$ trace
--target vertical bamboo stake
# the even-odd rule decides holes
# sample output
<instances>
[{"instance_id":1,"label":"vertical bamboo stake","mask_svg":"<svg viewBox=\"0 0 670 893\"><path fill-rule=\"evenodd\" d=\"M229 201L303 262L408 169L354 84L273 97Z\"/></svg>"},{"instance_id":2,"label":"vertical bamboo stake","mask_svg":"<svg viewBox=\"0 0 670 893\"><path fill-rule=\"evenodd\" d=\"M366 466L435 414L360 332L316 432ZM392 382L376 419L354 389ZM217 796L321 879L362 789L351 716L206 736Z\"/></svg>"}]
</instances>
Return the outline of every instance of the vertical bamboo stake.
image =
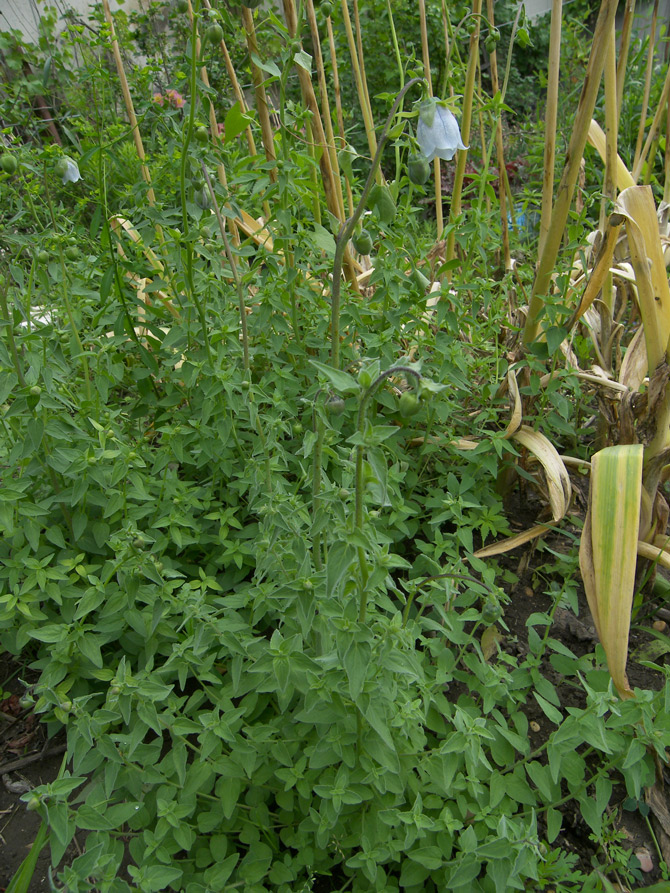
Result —
<instances>
[{"instance_id":1,"label":"vertical bamboo stake","mask_svg":"<svg viewBox=\"0 0 670 893\"><path fill-rule=\"evenodd\" d=\"M344 220L345 214L343 194L331 115L321 46L313 0L306 0L306 6L318 79L323 121L327 145L334 177L340 211L339 219Z\"/></svg>"},{"instance_id":2,"label":"vertical bamboo stake","mask_svg":"<svg viewBox=\"0 0 670 893\"><path fill-rule=\"evenodd\" d=\"M618 126L616 60L616 40L614 22L607 42L604 67L605 103L605 123L606 143L604 180L600 222L600 231L604 233L609 210L617 196L617 179ZM613 286L612 275L609 271L604 278L602 289L602 299L605 309L601 314L601 352L610 342L610 334L613 306ZM611 368L611 350L609 356L603 356L609 370Z\"/></svg>"},{"instance_id":3,"label":"vertical bamboo stake","mask_svg":"<svg viewBox=\"0 0 670 893\"><path fill-rule=\"evenodd\" d=\"M540 225L538 249L538 258L542 254L550 225L553 203L556 137L561 37L562 23L562 0L553 0L552 4L548 73L547 98L545 118L544 162Z\"/></svg>"},{"instance_id":4,"label":"vertical bamboo stake","mask_svg":"<svg viewBox=\"0 0 670 893\"><path fill-rule=\"evenodd\" d=\"M448 79L448 72L450 57L450 31L451 25L447 9L446 0L442 0L441 5L443 31L445 47L445 66L444 73L439 86L440 95L442 95L442 88L446 92L447 83L449 88L449 94L453 96L453 86Z\"/></svg>"},{"instance_id":5,"label":"vertical bamboo stake","mask_svg":"<svg viewBox=\"0 0 670 893\"><path fill-rule=\"evenodd\" d=\"M329 211L342 223L341 211L327 144L324 131L320 112L310 75L302 66L296 65L303 101L312 114L312 125L316 137L316 141L322 148L319 161L327 206ZM295 9L294 0L283 0L284 13L290 37L294 40L297 36L297 18ZM359 288L354 267L349 250L346 248L344 254L344 266L347 278L351 286L358 292Z\"/></svg>"},{"instance_id":6,"label":"vertical bamboo stake","mask_svg":"<svg viewBox=\"0 0 670 893\"><path fill-rule=\"evenodd\" d=\"M464 89L463 108L461 126L461 137L464 145L469 145L473 103L475 76L478 62L481 7L481 0L473 0L472 7L472 14L475 18L476 27L469 40L469 56ZM457 160L450 212L450 223L454 223L461 212L461 206L462 188L468 151L459 149L457 153ZM446 257L447 262L454 258L455 250L455 227L451 227L447 240Z\"/></svg>"},{"instance_id":7,"label":"vertical bamboo stake","mask_svg":"<svg viewBox=\"0 0 670 893\"><path fill-rule=\"evenodd\" d=\"M650 31L646 70L641 113L633 165L633 171L637 168L639 163L646 124L646 120L648 108L654 59L655 55L655 37L656 31L659 0L654 0L654 4ZM633 173L634 179L638 179Z\"/></svg>"},{"instance_id":8,"label":"vertical bamboo stake","mask_svg":"<svg viewBox=\"0 0 670 893\"><path fill-rule=\"evenodd\" d=\"M262 136L263 144L267 161L272 162L276 161L276 154L274 144L274 136L270 120L269 109L265 90L263 73L254 61L254 56L258 57L258 47L256 37L252 9L242 6L242 16L250 58L250 64L256 99L256 104ZM276 166L269 169L269 176L272 183L277 183L277 175Z\"/></svg>"},{"instance_id":9,"label":"vertical bamboo stake","mask_svg":"<svg viewBox=\"0 0 670 893\"><path fill-rule=\"evenodd\" d=\"M369 117L372 122L373 119L371 104L368 90L365 66L362 37L362 30L360 22L359 7L358 0L353 0L354 23L356 31L356 42L358 61L361 77L361 83Z\"/></svg>"},{"instance_id":10,"label":"vertical bamboo stake","mask_svg":"<svg viewBox=\"0 0 670 893\"><path fill-rule=\"evenodd\" d=\"M670 90L670 66L666 73L666 77L660 99L648 134L643 148L632 171L633 178L637 181L640 175L643 166L650 155L650 149L652 145L657 138L658 131L665 111L666 104Z\"/></svg>"},{"instance_id":11,"label":"vertical bamboo stake","mask_svg":"<svg viewBox=\"0 0 670 893\"><path fill-rule=\"evenodd\" d=\"M627 62L634 18L635 6L635 0L626 0L620 43L619 57L616 76L617 76L617 114L620 118Z\"/></svg>"},{"instance_id":12,"label":"vertical bamboo stake","mask_svg":"<svg viewBox=\"0 0 670 893\"><path fill-rule=\"evenodd\" d=\"M213 141L217 142L220 138L217 119L213 103L209 100L209 117L210 133ZM239 247L240 243L239 231L234 218L226 216L227 221L235 247ZM217 164L217 176L220 183L224 188L227 187L227 178L223 161L219 160ZM208 74L205 64L201 65L201 79L207 88L210 86ZM196 27L196 53L198 58L201 58L202 41L198 30ZM194 15L191 0L188 0L188 11L190 20L192 25ZM208 0L202 1L209 7Z\"/></svg>"},{"instance_id":13,"label":"vertical bamboo stake","mask_svg":"<svg viewBox=\"0 0 670 893\"><path fill-rule=\"evenodd\" d=\"M664 188L663 201L670 204L670 95L667 103L666 114L665 145L664 160Z\"/></svg>"},{"instance_id":14,"label":"vertical bamboo stake","mask_svg":"<svg viewBox=\"0 0 670 893\"><path fill-rule=\"evenodd\" d=\"M244 113L248 111L248 107L235 70L224 39L222 39L220 45L227 73L236 98L240 105L241 112ZM252 156L257 154L255 143L251 126L246 127L246 138L249 151ZM211 10L210 0L202 0L202 5L205 9ZM189 11L191 12L190 0L189 1Z\"/></svg>"},{"instance_id":15,"label":"vertical bamboo stake","mask_svg":"<svg viewBox=\"0 0 670 893\"><path fill-rule=\"evenodd\" d=\"M618 0L602 0L594 35L586 73L568 149L566 162L555 200L548 232L539 261L530 301L528 314L523 334L523 343L527 345L534 341L539 331L539 315L550 287L552 273L560 247L578 175L603 69L606 44L613 24Z\"/></svg>"},{"instance_id":16,"label":"vertical bamboo stake","mask_svg":"<svg viewBox=\"0 0 670 893\"><path fill-rule=\"evenodd\" d=\"M353 71L367 138L370 155L373 158L376 152L377 144L372 117L365 97L366 92L363 86L362 77L358 60L357 50L348 9L347 0L341 0L341 4L345 31L347 35Z\"/></svg>"},{"instance_id":17,"label":"vertical bamboo stake","mask_svg":"<svg viewBox=\"0 0 670 893\"><path fill-rule=\"evenodd\" d=\"M424 75L427 83L428 95L433 98L433 89L430 64L426 17L425 0L419 0L419 7ZM439 241L442 237L444 227L443 216L441 181L441 170L440 159L436 157L433 162L434 166L434 179L436 222L436 239Z\"/></svg>"},{"instance_id":18,"label":"vertical bamboo stake","mask_svg":"<svg viewBox=\"0 0 670 893\"><path fill-rule=\"evenodd\" d=\"M495 133L498 174L498 190L504 262L506 271L512 269L509 242L509 234L506 198L506 171L504 159L504 149L502 125L502 116L499 112L496 117L496 129ZM491 78L492 90L494 96L498 94L499 90L497 59L497 53L495 49L490 55ZM487 0L487 14L491 27L494 27L494 0Z\"/></svg>"},{"instance_id":19,"label":"vertical bamboo stake","mask_svg":"<svg viewBox=\"0 0 670 893\"><path fill-rule=\"evenodd\" d=\"M148 186L147 197L150 205L154 206L156 201L148 166L146 162L146 157L133 103L123 65L108 0L103 0L103 7L106 20L110 29L110 34L112 42L112 48L118 75L131 128L136 151L140 162L142 176Z\"/></svg>"},{"instance_id":20,"label":"vertical bamboo stake","mask_svg":"<svg viewBox=\"0 0 670 893\"><path fill-rule=\"evenodd\" d=\"M346 147L346 140L341 98L341 93L338 68L332 23L331 17L327 17L327 24L329 48L333 78L333 87L337 119L338 133L342 148ZM345 181L347 193L347 200L349 215L353 215L354 209L353 194L349 180L345 175Z\"/></svg>"}]
</instances>

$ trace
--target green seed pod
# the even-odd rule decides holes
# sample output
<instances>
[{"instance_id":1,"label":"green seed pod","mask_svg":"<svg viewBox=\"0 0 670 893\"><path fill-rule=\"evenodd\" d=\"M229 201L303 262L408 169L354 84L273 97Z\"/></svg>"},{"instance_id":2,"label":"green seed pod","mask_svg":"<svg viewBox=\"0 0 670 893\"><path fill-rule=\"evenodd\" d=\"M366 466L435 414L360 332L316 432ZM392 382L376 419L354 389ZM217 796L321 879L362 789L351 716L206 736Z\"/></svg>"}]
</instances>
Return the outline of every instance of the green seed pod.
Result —
<instances>
[{"instance_id":1,"label":"green seed pod","mask_svg":"<svg viewBox=\"0 0 670 893\"><path fill-rule=\"evenodd\" d=\"M416 154L409 157L408 164L408 173L411 184L422 185L426 183L430 176L431 171L431 167L429 162L425 156Z\"/></svg>"},{"instance_id":2,"label":"green seed pod","mask_svg":"<svg viewBox=\"0 0 670 893\"><path fill-rule=\"evenodd\" d=\"M380 220L384 224L391 224L395 218L396 212L396 205L394 200L388 187L375 184L371 189L368 202L368 207L376 210Z\"/></svg>"},{"instance_id":3,"label":"green seed pod","mask_svg":"<svg viewBox=\"0 0 670 893\"><path fill-rule=\"evenodd\" d=\"M411 391L405 391L401 396L399 402L399 411L402 418L408 418L416 414L419 408L419 402L417 397Z\"/></svg>"},{"instance_id":4,"label":"green seed pod","mask_svg":"<svg viewBox=\"0 0 670 893\"><path fill-rule=\"evenodd\" d=\"M324 0L326 1L321 3L319 8L322 14L327 18L331 17L332 13L332 3L328 0Z\"/></svg>"},{"instance_id":5,"label":"green seed pod","mask_svg":"<svg viewBox=\"0 0 670 893\"><path fill-rule=\"evenodd\" d=\"M208 128L203 125L196 127L194 134L195 138L199 143L206 144L209 139L209 132Z\"/></svg>"},{"instance_id":6,"label":"green seed pod","mask_svg":"<svg viewBox=\"0 0 670 893\"><path fill-rule=\"evenodd\" d=\"M482 622L487 625L491 625L499 620L503 613L502 608L498 602L492 599L486 602L482 610Z\"/></svg>"},{"instance_id":7,"label":"green seed pod","mask_svg":"<svg viewBox=\"0 0 670 893\"><path fill-rule=\"evenodd\" d=\"M371 253L373 246L373 242L370 233L364 228L361 232L353 237L353 245L356 251L365 257Z\"/></svg>"},{"instance_id":8,"label":"green seed pod","mask_svg":"<svg viewBox=\"0 0 670 893\"><path fill-rule=\"evenodd\" d=\"M486 52L490 55L496 51L497 43L490 33L485 40L485 46Z\"/></svg>"},{"instance_id":9,"label":"green seed pod","mask_svg":"<svg viewBox=\"0 0 670 893\"><path fill-rule=\"evenodd\" d=\"M77 260L79 256L79 250L77 246L68 246L64 252L66 259L73 261Z\"/></svg>"},{"instance_id":10,"label":"green seed pod","mask_svg":"<svg viewBox=\"0 0 670 893\"><path fill-rule=\"evenodd\" d=\"M14 155L5 152L0 158L0 166L4 172L10 175L15 173L18 168L18 163Z\"/></svg>"},{"instance_id":11,"label":"green seed pod","mask_svg":"<svg viewBox=\"0 0 670 893\"><path fill-rule=\"evenodd\" d=\"M346 407L345 402L342 398L336 395L332 395L326 403L326 410L329 415L334 416L339 416L344 412Z\"/></svg>"},{"instance_id":12,"label":"green seed pod","mask_svg":"<svg viewBox=\"0 0 670 893\"><path fill-rule=\"evenodd\" d=\"M520 49L524 49L528 46L530 42L530 38L529 33L526 27L520 27L516 35L516 42Z\"/></svg>"},{"instance_id":13,"label":"green seed pod","mask_svg":"<svg viewBox=\"0 0 670 893\"><path fill-rule=\"evenodd\" d=\"M206 42L210 44L219 44L223 39L224 35L222 27L218 24L215 23L208 26L205 33Z\"/></svg>"},{"instance_id":14,"label":"green seed pod","mask_svg":"<svg viewBox=\"0 0 670 893\"><path fill-rule=\"evenodd\" d=\"M66 158L61 158L57 163L54 170L56 175L61 179L65 176L68 170L68 166Z\"/></svg>"},{"instance_id":15,"label":"green seed pod","mask_svg":"<svg viewBox=\"0 0 670 893\"><path fill-rule=\"evenodd\" d=\"M48 251L44 250L40 250L37 254L36 259L39 264L44 265L48 263L50 256Z\"/></svg>"}]
</instances>

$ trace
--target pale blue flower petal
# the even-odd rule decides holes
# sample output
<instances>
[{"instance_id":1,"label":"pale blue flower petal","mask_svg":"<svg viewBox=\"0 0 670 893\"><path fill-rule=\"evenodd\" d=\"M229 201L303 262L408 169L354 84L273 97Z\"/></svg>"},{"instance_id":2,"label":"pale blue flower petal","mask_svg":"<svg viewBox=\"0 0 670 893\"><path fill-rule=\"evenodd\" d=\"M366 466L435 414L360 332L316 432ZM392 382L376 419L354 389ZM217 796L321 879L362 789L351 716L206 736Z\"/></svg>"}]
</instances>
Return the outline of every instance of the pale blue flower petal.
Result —
<instances>
[{"instance_id":1,"label":"pale blue flower petal","mask_svg":"<svg viewBox=\"0 0 670 893\"><path fill-rule=\"evenodd\" d=\"M73 160L66 156L65 161L67 166L63 174L62 180L63 184L70 182L74 183L78 182L81 178L78 166Z\"/></svg>"},{"instance_id":2,"label":"pale blue flower petal","mask_svg":"<svg viewBox=\"0 0 670 893\"><path fill-rule=\"evenodd\" d=\"M450 111L434 101L434 112L432 124L428 124L430 117L428 108L421 108L417 130L417 141L422 154L431 162L435 157L448 161L452 159L457 150L467 148L462 141L458 124L456 119Z\"/></svg>"}]
</instances>

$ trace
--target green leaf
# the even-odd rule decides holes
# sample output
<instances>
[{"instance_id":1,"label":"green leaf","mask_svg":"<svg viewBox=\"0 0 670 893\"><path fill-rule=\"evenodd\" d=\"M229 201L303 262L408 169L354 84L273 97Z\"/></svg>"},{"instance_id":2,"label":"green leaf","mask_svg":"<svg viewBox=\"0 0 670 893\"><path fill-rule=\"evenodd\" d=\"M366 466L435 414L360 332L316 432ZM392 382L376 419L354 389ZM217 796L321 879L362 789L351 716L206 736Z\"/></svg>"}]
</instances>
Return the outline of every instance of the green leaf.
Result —
<instances>
[{"instance_id":1,"label":"green leaf","mask_svg":"<svg viewBox=\"0 0 670 893\"><path fill-rule=\"evenodd\" d=\"M252 118L246 114L242 112L240 103L238 100L228 111L225 117L224 122L225 144L229 143L242 133L252 122Z\"/></svg>"},{"instance_id":2,"label":"green leaf","mask_svg":"<svg viewBox=\"0 0 670 893\"><path fill-rule=\"evenodd\" d=\"M408 857L414 861L422 865L427 869L432 870L437 870L442 866L444 859L442 852L437 846L432 846L428 845L409 850Z\"/></svg>"},{"instance_id":3,"label":"green leaf","mask_svg":"<svg viewBox=\"0 0 670 893\"><path fill-rule=\"evenodd\" d=\"M550 844L554 842L560 832L562 823L562 813L557 809L553 808L549 808L546 813L547 827L547 839Z\"/></svg>"},{"instance_id":4,"label":"green leaf","mask_svg":"<svg viewBox=\"0 0 670 893\"><path fill-rule=\"evenodd\" d=\"M35 839L28 854L25 858L7 886L5 893L30 893L31 883L37 866L37 862L40 854L46 845L48 837L48 829L46 823L42 821Z\"/></svg>"},{"instance_id":5,"label":"green leaf","mask_svg":"<svg viewBox=\"0 0 670 893\"><path fill-rule=\"evenodd\" d=\"M355 556L355 548L349 544L340 541L333 544L328 552L326 568L326 594L329 598L338 591L343 581L350 569Z\"/></svg>"},{"instance_id":6,"label":"green leaf","mask_svg":"<svg viewBox=\"0 0 670 893\"><path fill-rule=\"evenodd\" d=\"M294 54L293 61L299 66L309 73L311 73L312 63L312 57L302 49Z\"/></svg>"},{"instance_id":7,"label":"green leaf","mask_svg":"<svg viewBox=\"0 0 670 893\"><path fill-rule=\"evenodd\" d=\"M564 718L561 712L535 691L533 691L533 694L540 707L545 715L549 720L557 725L561 724Z\"/></svg>"},{"instance_id":8,"label":"green leaf","mask_svg":"<svg viewBox=\"0 0 670 893\"><path fill-rule=\"evenodd\" d=\"M350 694L353 700L356 700L363 688L367 674L367 669L369 664L371 651L369 644L366 642L360 642L352 641L350 646L344 656L343 663L348 678Z\"/></svg>"},{"instance_id":9,"label":"green leaf","mask_svg":"<svg viewBox=\"0 0 670 893\"><path fill-rule=\"evenodd\" d=\"M310 358L310 363L327 378L331 385L340 393L356 393L360 391L360 387L354 377L350 374L314 360Z\"/></svg>"}]
</instances>

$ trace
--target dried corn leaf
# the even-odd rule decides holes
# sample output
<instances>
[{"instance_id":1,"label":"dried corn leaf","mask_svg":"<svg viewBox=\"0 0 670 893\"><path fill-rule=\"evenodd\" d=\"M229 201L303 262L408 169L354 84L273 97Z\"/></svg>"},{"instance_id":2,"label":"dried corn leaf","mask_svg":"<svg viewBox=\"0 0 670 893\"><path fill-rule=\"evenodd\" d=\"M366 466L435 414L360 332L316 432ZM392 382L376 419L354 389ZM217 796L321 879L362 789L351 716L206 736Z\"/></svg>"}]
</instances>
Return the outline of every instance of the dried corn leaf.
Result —
<instances>
[{"instance_id":1,"label":"dried corn leaf","mask_svg":"<svg viewBox=\"0 0 670 893\"><path fill-rule=\"evenodd\" d=\"M476 551L473 556L479 558L490 557L508 552L513 550L540 536L544 533L551 529L551 525L544 524L540 524L521 533L511 537L499 540L492 544Z\"/></svg>"},{"instance_id":2,"label":"dried corn leaf","mask_svg":"<svg viewBox=\"0 0 670 893\"><path fill-rule=\"evenodd\" d=\"M545 435L524 425L519 428L513 435L513 439L517 441L534 455L543 466L545 474L553 520L558 521L566 514L570 503L572 491L570 480L567 470L557 451Z\"/></svg>"},{"instance_id":3,"label":"dried corn leaf","mask_svg":"<svg viewBox=\"0 0 670 893\"><path fill-rule=\"evenodd\" d=\"M659 231L658 220L651 187L647 186L635 186L624 190L619 196L616 206L617 211L625 217L630 255L635 275L641 315L643 322L649 370L653 371L665 357L670 331L670 293Z\"/></svg>"}]
</instances>

